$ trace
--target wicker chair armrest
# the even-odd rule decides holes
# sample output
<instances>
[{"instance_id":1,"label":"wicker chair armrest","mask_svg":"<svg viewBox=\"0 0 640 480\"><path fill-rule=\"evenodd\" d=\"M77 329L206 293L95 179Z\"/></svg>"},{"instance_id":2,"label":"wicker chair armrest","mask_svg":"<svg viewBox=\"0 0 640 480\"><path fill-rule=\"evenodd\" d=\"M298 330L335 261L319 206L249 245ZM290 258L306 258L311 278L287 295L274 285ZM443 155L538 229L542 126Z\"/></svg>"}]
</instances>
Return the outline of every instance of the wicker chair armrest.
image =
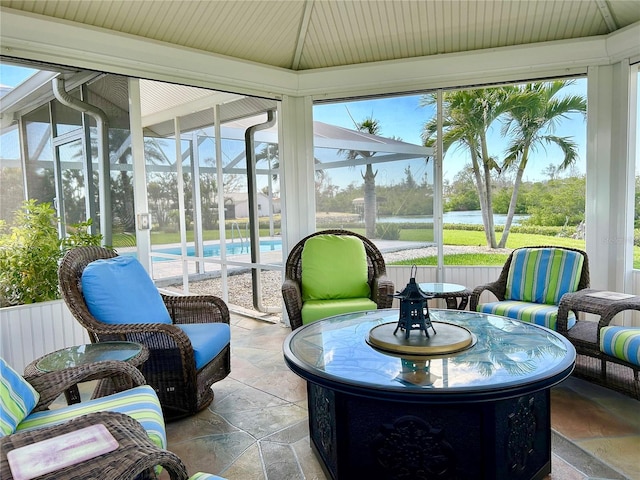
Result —
<instances>
[{"instance_id":1,"label":"wicker chair armrest","mask_svg":"<svg viewBox=\"0 0 640 480\"><path fill-rule=\"evenodd\" d=\"M104 411L80 416L56 425L36 429L20 431L0 439L2 446L2 453L0 461L0 474L1 478L10 477L10 469L7 457L9 451L62 435L69 434L86 427L99 424L105 425L119 444L116 450L38 477L47 480L65 478L99 478L105 480L126 480L156 478L154 467L163 466L171 480L186 480L188 476L186 468L180 459L172 452L159 448L150 441L142 425L130 416L120 413Z\"/></svg>"},{"instance_id":2,"label":"wicker chair armrest","mask_svg":"<svg viewBox=\"0 0 640 480\"><path fill-rule=\"evenodd\" d=\"M598 329L608 326L615 316L619 313L626 310L640 310L640 303L638 297L634 297L628 300L620 300L613 303L605 308L602 313L599 322Z\"/></svg>"},{"instance_id":3,"label":"wicker chair armrest","mask_svg":"<svg viewBox=\"0 0 640 480\"><path fill-rule=\"evenodd\" d=\"M498 301L504 301L504 288L501 282L492 282L482 285L478 286L474 288L470 297L470 301L469 306L470 311L476 311L477 306L479 303L479 299L481 295L484 291L489 291L496 297Z\"/></svg>"},{"instance_id":4,"label":"wicker chair armrest","mask_svg":"<svg viewBox=\"0 0 640 480\"><path fill-rule=\"evenodd\" d=\"M597 329L597 345L600 346L600 336L602 328L608 326L616 315L621 312L627 310L640 310L640 304L638 301L638 296L628 300L619 300L604 308L600 316Z\"/></svg>"},{"instance_id":5,"label":"wicker chair armrest","mask_svg":"<svg viewBox=\"0 0 640 480\"><path fill-rule=\"evenodd\" d=\"M292 330L294 330L302 325L301 310L303 305L300 286L294 279L286 279L283 283L281 288L284 301Z\"/></svg>"},{"instance_id":6,"label":"wicker chair armrest","mask_svg":"<svg viewBox=\"0 0 640 480\"><path fill-rule=\"evenodd\" d=\"M230 323L230 316L228 307L222 299L216 296L210 295L173 295L161 294L163 300L174 323L179 324L210 323Z\"/></svg>"},{"instance_id":7,"label":"wicker chair armrest","mask_svg":"<svg viewBox=\"0 0 640 480\"><path fill-rule=\"evenodd\" d=\"M373 279L371 293L371 298L377 305L379 309L391 308L393 300L394 288L393 282L387 276L380 276Z\"/></svg>"},{"instance_id":8,"label":"wicker chair armrest","mask_svg":"<svg viewBox=\"0 0 640 480\"><path fill-rule=\"evenodd\" d=\"M565 336L568 332L568 314L571 309L571 305L569 301L565 297L569 294L565 294L561 299L558 306L558 311L556 323L556 331ZM577 317L577 311L576 313L576 319Z\"/></svg>"},{"instance_id":9,"label":"wicker chair armrest","mask_svg":"<svg viewBox=\"0 0 640 480\"><path fill-rule=\"evenodd\" d=\"M109 324L98 322L90 332L98 337L98 338L102 336L122 336L128 334L140 334L165 330L167 326L172 327L172 324L158 323L133 323L113 324ZM175 327L170 331L180 332L179 328Z\"/></svg>"},{"instance_id":10,"label":"wicker chair armrest","mask_svg":"<svg viewBox=\"0 0 640 480\"><path fill-rule=\"evenodd\" d=\"M40 399L33 411L39 411L47 409L50 404L66 390L82 382L107 378L117 375L122 375L129 378L133 386L138 386L146 384L146 380L139 370L133 366L123 361L102 361L74 367L70 367L65 369L36 375L26 376L25 378L36 390L40 395Z\"/></svg>"}]
</instances>

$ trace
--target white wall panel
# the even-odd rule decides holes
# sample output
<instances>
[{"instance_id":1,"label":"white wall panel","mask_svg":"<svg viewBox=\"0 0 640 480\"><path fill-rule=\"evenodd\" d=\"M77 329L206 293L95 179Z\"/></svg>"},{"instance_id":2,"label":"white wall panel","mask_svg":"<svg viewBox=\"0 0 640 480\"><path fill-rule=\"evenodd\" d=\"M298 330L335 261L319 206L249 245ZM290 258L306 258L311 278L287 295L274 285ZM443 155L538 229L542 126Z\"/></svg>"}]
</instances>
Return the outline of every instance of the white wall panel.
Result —
<instances>
[{"instance_id":1,"label":"white wall panel","mask_svg":"<svg viewBox=\"0 0 640 480\"><path fill-rule=\"evenodd\" d=\"M45 354L65 347L87 343L89 339L85 329L77 322L62 300L4 308L0 308L0 354L17 372L22 373L26 365L35 359Z\"/></svg>"}]
</instances>

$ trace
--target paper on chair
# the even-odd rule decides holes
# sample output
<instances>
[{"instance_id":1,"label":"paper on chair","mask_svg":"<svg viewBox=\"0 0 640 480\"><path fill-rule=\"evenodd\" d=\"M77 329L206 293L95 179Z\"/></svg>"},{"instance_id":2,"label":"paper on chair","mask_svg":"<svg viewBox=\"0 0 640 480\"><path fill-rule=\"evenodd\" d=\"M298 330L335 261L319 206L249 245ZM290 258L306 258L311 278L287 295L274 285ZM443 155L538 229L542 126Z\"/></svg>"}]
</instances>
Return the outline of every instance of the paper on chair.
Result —
<instances>
[{"instance_id":1,"label":"paper on chair","mask_svg":"<svg viewBox=\"0 0 640 480\"><path fill-rule=\"evenodd\" d=\"M118 449L118 443L103 424L96 424L82 429L21 447L8 452L7 458L14 480L28 480L93 458Z\"/></svg>"}]
</instances>

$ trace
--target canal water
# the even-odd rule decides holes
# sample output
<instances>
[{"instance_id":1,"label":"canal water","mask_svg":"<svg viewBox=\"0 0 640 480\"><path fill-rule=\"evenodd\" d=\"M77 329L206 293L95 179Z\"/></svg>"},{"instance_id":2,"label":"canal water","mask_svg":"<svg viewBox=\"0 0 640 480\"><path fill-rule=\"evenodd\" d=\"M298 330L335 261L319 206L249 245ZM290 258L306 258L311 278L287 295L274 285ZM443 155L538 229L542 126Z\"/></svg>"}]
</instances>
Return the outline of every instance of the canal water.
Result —
<instances>
[{"instance_id":1,"label":"canal water","mask_svg":"<svg viewBox=\"0 0 640 480\"><path fill-rule=\"evenodd\" d=\"M443 223L483 225L481 211L454 211L443 213ZM403 223L407 222L416 223L432 223L432 216L393 216L389 217L379 217L377 223ZM494 214L494 225L505 225L507 215L498 214ZM512 225L519 225L523 220L527 219L530 215L514 215Z\"/></svg>"}]
</instances>

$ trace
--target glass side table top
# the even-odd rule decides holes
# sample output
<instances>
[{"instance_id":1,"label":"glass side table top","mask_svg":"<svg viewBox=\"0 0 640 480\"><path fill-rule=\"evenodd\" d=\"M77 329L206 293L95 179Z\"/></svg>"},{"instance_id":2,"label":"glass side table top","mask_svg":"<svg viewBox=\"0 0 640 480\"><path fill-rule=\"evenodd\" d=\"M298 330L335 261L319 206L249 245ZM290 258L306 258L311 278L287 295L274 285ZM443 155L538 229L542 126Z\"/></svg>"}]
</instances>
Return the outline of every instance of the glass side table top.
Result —
<instances>
[{"instance_id":1,"label":"glass side table top","mask_svg":"<svg viewBox=\"0 0 640 480\"><path fill-rule=\"evenodd\" d=\"M435 294L439 295L444 294L451 294L463 291L467 289L462 285L450 283L432 283L429 282L425 283L419 283L418 286L421 291L426 294Z\"/></svg>"},{"instance_id":2,"label":"glass side table top","mask_svg":"<svg viewBox=\"0 0 640 480\"><path fill-rule=\"evenodd\" d=\"M473 347L461 352L440 357L424 357L387 353L374 348L367 343L369 331L377 325L398 321L398 309L386 309L340 315L315 322L292 332L284 343L284 356L295 371L322 383L340 384L359 389L369 389L410 393L425 390L444 393L475 393L519 387L541 381L548 381L571 370L575 360L575 348L560 335L545 328L500 316L465 311L430 309L431 321L451 323L465 327L476 336L477 342Z\"/></svg>"},{"instance_id":3,"label":"glass side table top","mask_svg":"<svg viewBox=\"0 0 640 480\"><path fill-rule=\"evenodd\" d=\"M143 346L135 342L117 341L111 342L102 342L91 344L80 345L62 349L51 353L42 357L36 364L36 368L43 372L51 372L95 362L116 360L125 361L130 361L142 352Z\"/></svg>"}]
</instances>

